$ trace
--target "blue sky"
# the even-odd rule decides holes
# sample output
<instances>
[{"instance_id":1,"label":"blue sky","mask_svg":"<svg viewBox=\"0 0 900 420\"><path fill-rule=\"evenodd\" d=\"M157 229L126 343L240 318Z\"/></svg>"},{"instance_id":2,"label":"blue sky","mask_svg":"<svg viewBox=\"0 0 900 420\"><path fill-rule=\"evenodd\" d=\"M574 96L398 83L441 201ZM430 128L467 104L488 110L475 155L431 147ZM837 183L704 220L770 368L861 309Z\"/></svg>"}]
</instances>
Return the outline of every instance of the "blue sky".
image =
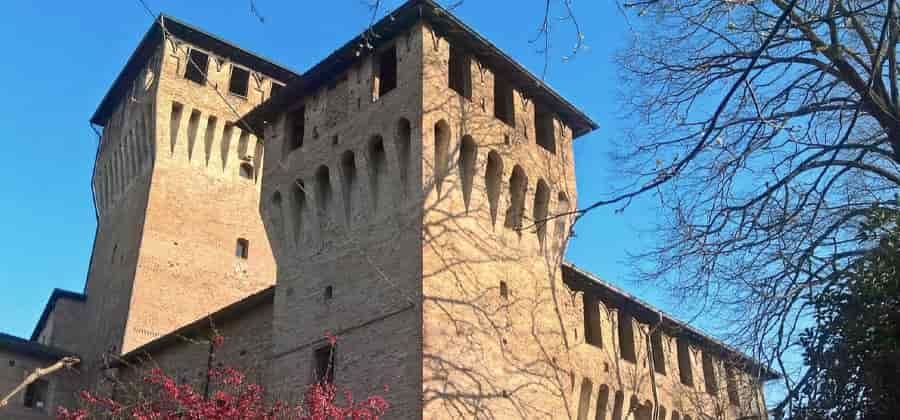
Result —
<instances>
[{"instance_id":1,"label":"blue sky","mask_svg":"<svg viewBox=\"0 0 900 420\"><path fill-rule=\"evenodd\" d=\"M5 235L0 244L0 331L28 337L53 287L82 291L96 225L89 184L97 139L87 121L152 20L136 0L55 2L52 8L40 2L6 2L0 21L0 37L8 40L5 47L6 65L0 67L3 97L0 103L0 129L6 134L5 171L8 180L0 197L0 229ZM287 0L254 0L266 23L261 23L249 12L249 0L225 0L214 3L173 0L145 0L156 13L162 11L299 71L305 70L366 27L371 13L361 0L335 0L327 2ZM621 120L614 55L625 43L628 31L612 0L583 0L575 4L589 47L568 63L561 61L574 42L571 26L559 23L555 29L551 64L546 81L600 124L601 129L578 140L575 145L580 206L608 194L617 173L608 156L612 140L621 135L626 120ZM599 209L581 220L569 253L569 260L671 312L685 314L684 308L648 287L638 288L628 279L627 252L639 252L654 240L647 233L656 211L652 201L639 200L620 215L609 209ZM530 42L542 17L542 2L515 0L468 0L455 10L458 16L532 71L540 72L544 58ZM386 0L388 8L401 4L401 0Z\"/></svg>"}]
</instances>

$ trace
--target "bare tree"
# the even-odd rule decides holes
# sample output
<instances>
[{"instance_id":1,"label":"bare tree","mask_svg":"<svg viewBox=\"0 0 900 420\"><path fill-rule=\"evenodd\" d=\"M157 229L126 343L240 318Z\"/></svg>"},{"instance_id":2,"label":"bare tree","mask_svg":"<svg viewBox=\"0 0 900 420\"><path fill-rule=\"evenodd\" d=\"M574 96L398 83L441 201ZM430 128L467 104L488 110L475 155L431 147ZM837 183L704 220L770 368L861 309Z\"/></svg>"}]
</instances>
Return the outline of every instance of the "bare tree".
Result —
<instances>
[{"instance_id":1,"label":"bare tree","mask_svg":"<svg viewBox=\"0 0 900 420\"><path fill-rule=\"evenodd\" d=\"M787 411L806 375L785 360L787 354L796 354L799 331L814 320L809 300L825 287L840 287L839 276L851 259L865 252L854 239L853 230L877 207L897 208L900 183L900 110L897 53L900 25L896 0L651 0L622 4L627 10L638 11L633 42L621 55L625 111L640 116L617 149L616 157L630 177L610 198L582 208L582 214L604 204L625 206L638 195L653 195L666 216L659 224L660 240L654 249L635 256L641 261L654 261L652 268L640 270L641 279L665 283L678 296L700 297L732 326L733 341L783 371L787 398L776 405L776 414Z\"/></svg>"}]
</instances>

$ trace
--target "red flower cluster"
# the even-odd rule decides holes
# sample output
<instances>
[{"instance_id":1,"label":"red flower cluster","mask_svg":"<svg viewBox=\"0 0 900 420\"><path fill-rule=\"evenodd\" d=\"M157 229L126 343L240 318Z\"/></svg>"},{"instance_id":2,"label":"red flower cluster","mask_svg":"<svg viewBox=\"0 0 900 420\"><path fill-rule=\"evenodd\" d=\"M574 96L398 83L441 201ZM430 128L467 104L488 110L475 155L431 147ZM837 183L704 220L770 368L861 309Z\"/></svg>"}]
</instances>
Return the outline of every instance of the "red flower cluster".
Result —
<instances>
[{"instance_id":1,"label":"red flower cluster","mask_svg":"<svg viewBox=\"0 0 900 420\"><path fill-rule=\"evenodd\" d=\"M378 420L390 407L384 397L372 396L357 402L349 391L344 392L344 405L336 402L337 389L333 384L319 383L307 387L303 401L294 405L281 401L267 404L263 387L257 384L246 383L246 375L238 369L230 367L209 370L211 389L215 390L207 397L195 391L191 385L178 383L160 369L153 369L143 380L150 390L140 394L140 398L134 402L127 403L96 395L87 391L82 391L81 396L85 408L71 409L60 407L57 413L57 420L86 420L90 418L127 418L137 420L337 420ZM337 338L328 332L326 339L333 346ZM215 338L217 348L221 344L220 335Z\"/></svg>"}]
</instances>

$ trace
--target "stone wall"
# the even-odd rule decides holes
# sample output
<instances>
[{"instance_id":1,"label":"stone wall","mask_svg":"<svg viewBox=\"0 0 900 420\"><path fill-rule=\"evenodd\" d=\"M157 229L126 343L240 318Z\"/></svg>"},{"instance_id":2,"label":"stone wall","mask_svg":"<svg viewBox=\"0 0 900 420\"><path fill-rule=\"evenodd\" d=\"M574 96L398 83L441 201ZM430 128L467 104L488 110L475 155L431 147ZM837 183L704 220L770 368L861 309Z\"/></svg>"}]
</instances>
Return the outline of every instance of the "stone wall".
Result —
<instances>
[{"instance_id":1,"label":"stone wall","mask_svg":"<svg viewBox=\"0 0 900 420\"><path fill-rule=\"evenodd\" d=\"M421 137L421 31L411 31L374 51L362 51L360 60L344 74L334 74L334 81L300 99L267 127L266 142L269 146L264 165L262 212L278 264L278 283L275 305L273 366L273 386L286 399L314 380L314 351L325 345L324 335L327 330L338 335L335 376L337 386L348 386L356 396L382 394L392 403L391 418L417 418L421 416L421 218L420 153ZM376 58L389 48L395 48L397 59L397 87L379 95ZM295 110L305 108L303 146L292 151L290 145Z\"/></svg>"}]
</instances>

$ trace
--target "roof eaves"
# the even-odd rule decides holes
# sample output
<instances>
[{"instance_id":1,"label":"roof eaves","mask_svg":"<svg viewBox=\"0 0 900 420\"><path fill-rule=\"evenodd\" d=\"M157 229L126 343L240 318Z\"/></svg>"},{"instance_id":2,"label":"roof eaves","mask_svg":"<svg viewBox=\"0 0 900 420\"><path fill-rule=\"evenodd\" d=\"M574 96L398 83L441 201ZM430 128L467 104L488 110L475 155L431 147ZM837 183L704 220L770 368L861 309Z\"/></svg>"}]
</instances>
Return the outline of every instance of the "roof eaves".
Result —
<instances>
[{"instance_id":1,"label":"roof eaves","mask_svg":"<svg viewBox=\"0 0 900 420\"><path fill-rule=\"evenodd\" d=\"M577 121L573 128L574 137L576 138L600 127L579 109L566 100L547 84L474 30L458 19L450 12L432 0L409 0L373 25L372 29L358 35L337 49L300 76L298 80L288 85L277 94L261 104L244 116L243 121L258 131L262 131L262 124L280 109L289 105L298 98L327 82L327 76L334 77L358 58L355 52L359 44L364 41L363 35L369 31L382 35L406 29L422 19L427 19L434 24L443 18L450 27L461 29L454 31L449 30L445 32L462 32L467 36L476 40L472 43L486 47L484 54L492 54L498 62L502 63L537 87L536 91L544 93L554 102L555 107L564 109L568 114L568 122ZM381 36L380 39L391 39L391 36ZM425 9L420 6L430 7Z\"/></svg>"},{"instance_id":2,"label":"roof eaves","mask_svg":"<svg viewBox=\"0 0 900 420\"><path fill-rule=\"evenodd\" d=\"M75 356L75 353L49 346L5 333L0 333L0 347L14 353L31 357L47 360L55 360L70 356Z\"/></svg>"},{"instance_id":3,"label":"roof eaves","mask_svg":"<svg viewBox=\"0 0 900 420\"><path fill-rule=\"evenodd\" d=\"M760 368L764 380L771 380L780 378L780 375L750 356L735 348L690 325L679 320L669 314L638 298L624 291L601 279L595 275L576 266L575 264L565 260L562 264L563 269L568 269L583 278L590 281L592 285L604 288L623 299L632 303L640 306L651 312L657 313L667 322L686 332L696 339L714 347L718 347L720 351L735 356L743 361L748 363L752 366Z\"/></svg>"},{"instance_id":4,"label":"roof eaves","mask_svg":"<svg viewBox=\"0 0 900 420\"><path fill-rule=\"evenodd\" d=\"M48 299L47 303L46 303L38 322L35 326L30 339L32 341L36 341L40 333L43 329L58 300L63 298L75 301L82 302L86 302L86 295L79 293L61 289L55 288Z\"/></svg>"},{"instance_id":5,"label":"roof eaves","mask_svg":"<svg viewBox=\"0 0 900 420\"><path fill-rule=\"evenodd\" d=\"M143 355L147 355L178 342L183 337L187 337L194 333L208 329L210 325L210 319L220 322L236 318L262 305L274 302L275 286L271 286L221 309L209 315L196 320L174 331L159 337L136 348L123 355L116 363L124 363L136 360Z\"/></svg>"}]
</instances>

